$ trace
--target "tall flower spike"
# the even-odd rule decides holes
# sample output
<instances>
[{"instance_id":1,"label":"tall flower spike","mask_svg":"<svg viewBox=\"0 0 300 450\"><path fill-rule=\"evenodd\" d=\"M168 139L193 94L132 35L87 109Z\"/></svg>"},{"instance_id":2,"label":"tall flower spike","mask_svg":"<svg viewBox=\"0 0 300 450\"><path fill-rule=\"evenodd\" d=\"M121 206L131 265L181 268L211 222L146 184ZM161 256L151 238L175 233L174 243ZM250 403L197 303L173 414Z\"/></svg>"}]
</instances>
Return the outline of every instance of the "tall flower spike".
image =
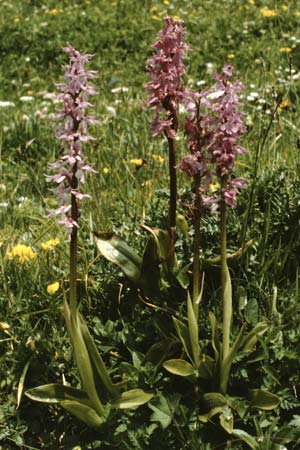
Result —
<instances>
[{"instance_id":1,"label":"tall flower spike","mask_svg":"<svg viewBox=\"0 0 300 450\"><path fill-rule=\"evenodd\" d=\"M165 27L159 34L160 38L151 46L158 51L148 61L149 64L148 69L152 81L146 85L150 96L148 102L149 106L154 109L154 119L151 124L152 132L155 137L164 132L168 138L175 138L178 125L178 108L179 104L185 97L187 92L183 85L182 79L185 71L183 60L189 47L183 40L185 30L183 29L181 20L175 20L169 16L164 19Z\"/></svg>"},{"instance_id":2,"label":"tall flower spike","mask_svg":"<svg viewBox=\"0 0 300 450\"><path fill-rule=\"evenodd\" d=\"M246 131L246 127L243 122L244 114L239 110L240 104L238 95L244 88L240 81L230 82L233 72L233 67L230 65L225 65L221 74L214 74L217 81L210 91L207 92L203 91L201 95L201 102L209 111L207 115L203 116L202 122L202 126L209 131L209 142L207 149L211 156L212 163L215 164L215 170L217 177L221 180L222 192L222 197L227 205L233 208L236 207L237 202L236 198L240 188L247 187L247 181L241 178L232 178L232 172L236 156L238 154L247 152L247 151L236 143L240 138L242 133Z\"/></svg>"},{"instance_id":3,"label":"tall flower spike","mask_svg":"<svg viewBox=\"0 0 300 450\"><path fill-rule=\"evenodd\" d=\"M70 45L63 49L69 54L69 64L65 73L66 83L56 84L61 93L57 95L57 98L63 101L63 107L56 116L56 120L62 120L62 124L56 127L56 137L61 143L62 153L61 157L57 162L50 164L50 168L57 173L46 178L48 182L52 181L56 183L56 188L52 189L57 195L59 199L59 208L50 212L49 216L59 216L59 223L71 230L75 227L78 227L78 220L80 216L79 200L89 196L80 191L80 184L85 184L85 172L95 172L93 168L85 163L82 148L83 143L95 139L87 133L88 126L98 123L94 118L86 113L87 108L92 105L88 102L88 96L96 94L94 88L89 84L89 80L95 78L95 71L86 71L85 66L92 56L88 54L82 55Z\"/></svg>"}]
</instances>

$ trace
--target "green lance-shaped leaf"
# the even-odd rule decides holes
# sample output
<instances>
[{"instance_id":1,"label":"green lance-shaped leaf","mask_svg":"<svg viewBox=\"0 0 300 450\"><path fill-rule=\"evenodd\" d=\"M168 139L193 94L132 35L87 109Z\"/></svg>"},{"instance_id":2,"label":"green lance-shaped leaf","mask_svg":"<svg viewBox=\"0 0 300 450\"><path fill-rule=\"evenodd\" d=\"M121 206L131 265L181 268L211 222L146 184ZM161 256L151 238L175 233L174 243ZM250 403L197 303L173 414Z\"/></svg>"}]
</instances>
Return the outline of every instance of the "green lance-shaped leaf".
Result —
<instances>
[{"instance_id":1,"label":"green lance-shaped leaf","mask_svg":"<svg viewBox=\"0 0 300 450\"><path fill-rule=\"evenodd\" d=\"M100 415L92 408L84 404L75 401L65 400L60 403L63 408L83 422L90 427L94 428L98 428L106 421L106 417Z\"/></svg>"},{"instance_id":2,"label":"green lance-shaped leaf","mask_svg":"<svg viewBox=\"0 0 300 450\"><path fill-rule=\"evenodd\" d=\"M19 382L17 392L17 404L16 408L18 409L19 406L21 401L24 385L26 374L28 370L32 357L33 356L31 356L26 363L23 369Z\"/></svg>"},{"instance_id":3,"label":"green lance-shaped leaf","mask_svg":"<svg viewBox=\"0 0 300 450\"><path fill-rule=\"evenodd\" d=\"M167 272L168 270L168 262L170 258L170 248L171 244L170 235L169 231L164 230L157 228L151 228L145 225L140 226L150 234L154 241L156 245L157 253L159 260L163 268ZM176 259L175 254L173 258L174 268L176 265Z\"/></svg>"},{"instance_id":4,"label":"green lance-shaped leaf","mask_svg":"<svg viewBox=\"0 0 300 450\"><path fill-rule=\"evenodd\" d=\"M196 367L198 367L200 363L201 352L199 342L199 335L198 324L196 319L196 315L194 309L190 296L189 292L188 291L187 304L188 325L189 329L190 339L192 350L194 363ZM196 308L199 305L195 305Z\"/></svg>"},{"instance_id":5,"label":"green lance-shaped leaf","mask_svg":"<svg viewBox=\"0 0 300 450\"><path fill-rule=\"evenodd\" d=\"M141 273L140 278L138 282L139 286L145 294L149 297L158 296L160 291L160 258L156 242L152 235L150 236L146 244L143 255L142 260L141 269Z\"/></svg>"},{"instance_id":6,"label":"green lance-shaped leaf","mask_svg":"<svg viewBox=\"0 0 300 450\"><path fill-rule=\"evenodd\" d=\"M127 409L134 408L144 404L151 400L153 398L154 394L145 392L141 389L134 389L122 393L119 397L115 399L111 402L111 408Z\"/></svg>"},{"instance_id":7,"label":"green lance-shaped leaf","mask_svg":"<svg viewBox=\"0 0 300 450\"><path fill-rule=\"evenodd\" d=\"M264 410L272 410L276 408L280 403L280 401L279 397L274 394L264 390L258 389L254 389L249 391L249 400L251 404L252 407Z\"/></svg>"},{"instance_id":8,"label":"green lance-shaped leaf","mask_svg":"<svg viewBox=\"0 0 300 450\"><path fill-rule=\"evenodd\" d=\"M255 438L250 435L246 432L242 430L238 429L233 429L231 434L235 437L241 440L247 444L252 450L258 450L260 449L260 445L256 440Z\"/></svg>"},{"instance_id":9,"label":"green lance-shaped leaf","mask_svg":"<svg viewBox=\"0 0 300 450\"><path fill-rule=\"evenodd\" d=\"M93 367L90 358L84 339L82 335L82 331L81 322L79 317L79 313L75 314L76 315L71 315L70 322L73 346L76 361L79 371L83 385L84 389L87 393L92 405L98 414L102 416L104 409L98 394L95 383Z\"/></svg>"},{"instance_id":10,"label":"green lance-shaped leaf","mask_svg":"<svg viewBox=\"0 0 300 450\"><path fill-rule=\"evenodd\" d=\"M95 238L98 249L105 258L119 266L125 274L132 282L137 283L139 282L141 274L142 258L130 247L119 237L111 233L97 234L97 237Z\"/></svg>"},{"instance_id":11,"label":"green lance-shaped leaf","mask_svg":"<svg viewBox=\"0 0 300 450\"><path fill-rule=\"evenodd\" d=\"M268 330L269 326L267 323L263 322L258 322L254 327L245 337L244 335L241 345L241 351L244 352L249 352L257 342L259 336L261 336Z\"/></svg>"},{"instance_id":12,"label":"green lance-shaped leaf","mask_svg":"<svg viewBox=\"0 0 300 450\"><path fill-rule=\"evenodd\" d=\"M184 360L180 359L171 359L163 363L163 367L170 373L184 377L190 376L195 374L195 370L193 366L188 362Z\"/></svg>"},{"instance_id":13,"label":"green lance-shaped leaf","mask_svg":"<svg viewBox=\"0 0 300 450\"><path fill-rule=\"evenodd\" d=\"M78 402L87 406L91 406L91 402L88 397L86 392L82 390L73 388L69 386L58 384L52 383L54 384L48 384L27 390L25 394L26 396L35 401L46 403L61 403L62 401L69 400Z\"/></svg>"},{"instance_id":14,"label":"green lance-shaped leaf","mask_svg":"<svg viewBox=\"0 0 300 450\"><path fill-rule=\"evenodd\" d=\"M232 364L242 343L242 342L246 327L246 324L243 324L240 330L238 335L235 340L227 355L227 357L221 362L220 375L220 392L226 395L229 378L229 377Z\"/></svg>"},{"instance_id":15,"label":"green lance-shaped leaf","mask_svg":"<svg viewBox=\"0 0 300 450\"><path fill-rule=\"evenodd\" d=\"M117 397L119 395L119 391L114 385L111 380L104 363L98 351L95 343L89 332L87 325L82 316L78 313L80 324L82 336L89 356L91 365L93 370L93 374L98 394L99 394L98 389L99 389L106 399Z\"/></svg>"},{"instance_id":16,"label":"green lance-shaped leaf","mask_svg":"<svg viewBox=\"0 0 300 450\"><path fill-rule=\"evenodd\" d=\"M182 344L187 355L193 364L193 354L191 342L190 338L189 329L185 324L174 317L172 317L175 328L178 336Z\"/></svg>"},{"instance_id":17,"label":"green lance-shaped leaf","mask_svg":"<svg viewBox=\"0 0 300 450\"><path fill-rule=\"evenodd\" d=\"M215 357L215 361L216 365L218 364L220 355L220 342L218 332L218 327L217 320L215 316L212 312L209 312L209 318L211 326L212 338L211 337L212 346L214 351Z\"/></svg>"}]
</instances>

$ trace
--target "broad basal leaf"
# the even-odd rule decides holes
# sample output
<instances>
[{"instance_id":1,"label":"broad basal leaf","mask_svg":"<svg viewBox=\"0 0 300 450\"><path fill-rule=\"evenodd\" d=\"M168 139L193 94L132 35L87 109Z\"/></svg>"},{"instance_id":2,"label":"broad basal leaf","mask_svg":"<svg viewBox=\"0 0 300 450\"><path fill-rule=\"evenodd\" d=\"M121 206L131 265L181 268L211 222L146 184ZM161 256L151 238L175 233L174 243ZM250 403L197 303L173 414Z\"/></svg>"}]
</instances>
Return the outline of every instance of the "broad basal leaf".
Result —
<instances>
[{"instance_id":1,"label":"broad basal leaf","mask_svg":"<svg viewBox=\"0 0 300 450\"><path fill-rule=\"evenodd\" d=\"M122 393L118 398L114 399L111 403L111 407L114 408L125 409L134 408L138 406L142 405L146 403L153 398L154 394L145 392L141 389L132 389L134 390L127 391Z\"/></svg>"},{"instance_id":2,"label":"broad basal leaf","mask_svg":"<svg viewBox=\"0 0 300 450\"><path fill-rule=\"evenodd\" d=\"M72 387L60 384L48 384L33 388L26 391L26 396L33 400L46 403L60 403L66 400L76 401L91 407L91 403L88 397L86 392L82 390L73 388Z\"/></svg>"},{"instance_id":3,"label":"broad basal leaf","mask_svg":"<svg viewBox=\"0 0 300 450\"><path fill-rule=\"evenodd\" d=\"M103 256L120 267L128 278L135 283L139 282L141 274L142 258L130 247L119 237L110 233L105 234L97 234L97 237L95 238L97 247Z\"/></svg>"},{"instance_id":4,"label":"broad basal leaf","mask_svg":"<svg viewBox=\"0 0 300 450\"><path fill-rule=\"evenodd\" d=\"M184 360L180 359L171 359L163 363L163 367L169 372L173 374L185 377L195 374L195 370L193 366L188 362Z\"/></svg>"},{"instance_id":5,"label":"broad basal leaf","mask_svg":"<svg viewBox=\"0 0 300 450\"><path fill-rule=\"evenodd\" d=\"M264 410L271 410L276 408L280 403L280 401L279 397L274 394L264 390L258 389L254 389L249 391L249 400L251 404L252 407Z\"/></svg>"}]
</instances>

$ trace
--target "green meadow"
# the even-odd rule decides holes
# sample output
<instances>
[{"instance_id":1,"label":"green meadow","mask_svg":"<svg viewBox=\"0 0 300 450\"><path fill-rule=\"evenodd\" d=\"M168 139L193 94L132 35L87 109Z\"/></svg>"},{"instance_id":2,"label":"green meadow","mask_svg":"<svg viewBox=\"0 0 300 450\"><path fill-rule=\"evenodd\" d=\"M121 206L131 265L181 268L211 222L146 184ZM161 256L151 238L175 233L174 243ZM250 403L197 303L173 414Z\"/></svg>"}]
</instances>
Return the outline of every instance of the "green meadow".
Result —
<instances>
[{"instance_id":1,"label":"green meadow","mask_svg":"<svg viewBox=\"0 0 300 450\"><path fill-rule=\"evenodd\" d=\"M300 266L300 1L244 0L65 0L0 0L0 450L29 449L68 450L109 449L130 450L298 450L300 446ZM216 344L217 334L222 335L222 305L220 299L220 229L218 213L202 218L200 243L200 264L203 290L196 329L202 355L210 361L206 375L189 360L189 345L195 357L194 337L187 302L187 291L191 292L194 229L187 203L191 188L190 180L177 169L177 196L176 267L166 268L155 237L158 230L168 230L169 186L168 144L165 136L152 137L150 127L154 114L147 104L148 62L165 16L184 20L185 40L191 48L185 60L185 85L196 90L209 89L214 82L212 75L229 62L234 68L233 79L241 81L245 88L241 96L247 129L239 142L248 152L238 156L233 173L248 180L248 186L238 197L237 208L228 210L227 241L228 263L233 292L232 343L242 328L253 337L246 334L231 367L227 392L219 392L214 380L218 365L215 358L223 349ZM64 317L63 302L68 294L69 275L69 241L66 232L48 213L58 205L51 184L46 182L49 166L60 156L60 143L55 136L55 115L61 107L56 84L63 82L68 56L62 49L69 44L82 53L93 54L87 68L98 72L92 83L97 93L90 100L89 112L100 122L89 129L95 140L84 143L84 156L97 173L88 175L84 190L90 197L82 202L78 242L77 284L78 306L113 382L126 385L126 390L142 389L151 399L139 406L115 408L112 400L106 400L101 426L91 426L57 402L35 402L24 393L38 386L58 383L78 389L86 388L74 357L75 340L72 347ZM97 236L105 236L111 246L111 235L120 238L124 259L114 264L97 241ZM142 270L156 278L158 291L147 278L147 289L132 278L132 254L144 257ZM179 130L176 142L177 165L188 151L184 132ZM177 367L166 371L167 361L185 361L186 375ZM19 257L20 244L27 247Z\"/></svg>"}]
</instances>

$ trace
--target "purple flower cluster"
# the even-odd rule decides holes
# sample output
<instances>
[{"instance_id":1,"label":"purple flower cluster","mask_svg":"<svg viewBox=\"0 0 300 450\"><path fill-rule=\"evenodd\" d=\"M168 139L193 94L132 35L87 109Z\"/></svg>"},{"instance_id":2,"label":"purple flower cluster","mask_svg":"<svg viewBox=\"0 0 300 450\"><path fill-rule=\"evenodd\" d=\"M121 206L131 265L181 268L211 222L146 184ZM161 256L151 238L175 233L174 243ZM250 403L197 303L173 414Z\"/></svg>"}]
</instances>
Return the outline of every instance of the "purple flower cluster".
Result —
<instances>
[{"instance_id":1,"label":"purple flower cluster","mask_svg":"<svg viewBox=\"0 0 300 450\"><path fill-rule=\"evenodd\" d=\"M155 109L154 114L154 119L151 124L152 134L156 136L164 132L168 138L175 138L178 125L178 110L179 104L185 97L187 92L183 84L182 78L185 73L183 60L189 47L183 40L185 32L181 24L182 20L175 20L169 16L164 19L165 25L164 29L160 33L160 38L151 46L157 50L148 62L149 64L148 68L150 76L152 80L147 86L148 91L151 96L148 100L149 106Z\"/></svg>"},{"instance_id":2,"label":"purple flower cluster","mask_svg":"<svg viewBox=\"0 0 300 450\"><path fill-rule=\"evenodd\" d=\"M86 71L85 66L92 56L88 54L83 55L69 45L64 49L69 55L69 63L65 74L66 82L57 85L61 93L57 95L57 98L63 101L63 107L56 116L56 120L61 120L64 122L56 128L56 137L60 140L62 149L62 156L57 162L50 164L50 168L57 173L46 178L48 182L53 181L58 185L53 190L57 195L59 199L59 205L58 209L51 211L49 216L60 216L59 223L70 229L74 227L78 227L78 219L80 215L79 201L88 196L80 191L79 184L85 184L85 172L96 172L92 167L85 163L82 151L82 143L95 139L87 133L88 125L93 125L99 123L94 118L86 113L87 107L92 106L88 101L88 96L96 93L93 87L89 85L89 80L95 78L95 71Z\"/></svg>"},{"instance_id":3,"label":"purple flower cluster","mask_svg":"<svg viewBox=\"0 0 300 450\"><path fill-rule=\"evenodd\" d=\"M187 105L189 115L186 120L185 131L189 139L190 154L181 160L180 167L188 176L201 178L202 184L203 202L209 204L215 204L219 201L211 196L205 196L208 191L213 175L219 179L222 187L221 195L227 205L233 208L238 204L236 198L240 188L247 187L247 181L241 178L232 178L232 172L236 155L247 151L237 144L242 133L247 130L243 122L244 114L239 110L240 104L238 93L244 89L240 81L230 82L233 72L232 65L225 65L222 74L214 74L216 82L208 92L204 90L199 93L190 93L190 100Z\"/></svg>"}]
</instances>

